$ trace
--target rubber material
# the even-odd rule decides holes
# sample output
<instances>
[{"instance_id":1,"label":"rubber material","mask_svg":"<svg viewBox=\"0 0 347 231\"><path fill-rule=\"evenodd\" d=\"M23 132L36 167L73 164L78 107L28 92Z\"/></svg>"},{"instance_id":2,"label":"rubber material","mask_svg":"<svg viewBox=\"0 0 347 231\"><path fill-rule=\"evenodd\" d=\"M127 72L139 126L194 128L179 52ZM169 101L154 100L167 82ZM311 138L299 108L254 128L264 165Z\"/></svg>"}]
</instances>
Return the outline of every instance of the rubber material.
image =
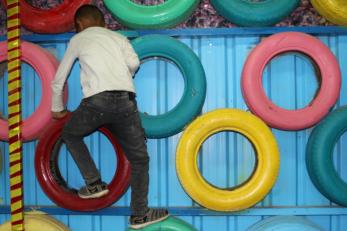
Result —
<instances>
[{"instance_id":1,"label":"rubber material","mask_svg":"<svg viewBox=\"0 0 347 231\"><path fill-rule=\"evenodd\" d=\"M345 0L311 0L311 2L313 6L318 12L320 14L328 20L333 23L338 25L347 26L347 5Z\"/></svg>"},{"instance_id":2,"label":"rubber material","mask_svg":"<svg viewBox=\"0 0 347 231\"><path fill-rule=\"evenodd\" d=\"M219 211L235 211L245 209L252 206L264 198L274 185L279 171L279 152L275 138L268 127L258 118L250 113L235 109L220 109L204 114L191 123L184 132L178 144L176 154L176 168L179 180L185 190L191 198L201 205L209 209ZM198 165L198 154L200 147L205 140L210 136L221 131L232 131L237 132L245 136L253 145L255 149L257 158L257 165L251 177L243 184L230 190L226 189L217 188L205 181L199 171Z\"/></svg>"},{"instance_id":3,"label":"rubber material","mask_svg":"<svg viewBox=\"0 0 347 231\"><path fill-rule=\"evenodd\" d=\"M169 216L169 218L168 218L163 221L149 226L145 228L139 229L126 229L129 231L141 230L144 231L163 231L161 230L170 231L197 231L194 227L182 220L175 217Z\"/></svg>"},{"instance_id":4,"label":"rubber material","mask_svg":"<svg viewBox=\"0 0 347 231\"><path fill-rule=\"evenodd\" d=\"M320 228L320 227L304 218L295 216L275 216L273 217L267 218L253 225L246 230L247 231L275 231L273 230L280 231L324 231L324 230Z\"/></svg>"},{"instance_id":5,"label":"rubber material","mask_svg":"<svg viewBox=\"0 0 347 231\"><path fill-rule=\"evenodd\" d=\"M131 28L144 29L151 29L166 28L173 27L186 20L193 12L198 5L200 1L198 0L167 0L163 3L156 5L147 6L135 3L131 0L104 0L105 5L111 12L114 17L124 25Z\"/></svg>"},{"instance_id":6,"label":"rubber material","mask_svg":"<svg viewBox=\"0 0 347 231\"><path fill-rule=\"evenodd\" d=\"M25 120L23 120L22 127L22 140L25 141L32 140L38 137L40 133L47 125L51 119L51 97L52 99L51 81L53 81L58 66L58 62L52 54L37 45L22 41L21 48L22 56L21 60L29 64L35 70L39 77L41 81L42 96L39 104L37 108L34 113ZM8 140L8 122L0 118L0 140ZM7 60L7 42L0 42L0 62ZM67 93L66 89L64 93Z\"/></svg>"},{"instance_id":7,"label":"rubber material","mask_svg":"<svg viewBox=\"0 0 347 231\"><path fill-rule=\"evenodd\" d=\"M25 230L28 231L37 231L41 230L48 231L69 231L70 229L62 223L61 222L46 214L38 211L34 211L36 212L28 212L24 214ZM8 221L1 225L0 226L0 231L11 231L11 221Z\"/></svg>"},{"instance_id":8,"label":"rubber material","mask_svg":"<svg viewBox=\"0 0 347 231\"><path fill-rule=\"evenodd\" d=\"M3 155L1 149L0 151L0 176L2 174L3 166Z\"/></svg>"},{"instance_id":9,"label":"rubber material","mask_svg":"<svg viewBox=\"0 0 347 231\"><path fill-rule=\"evenodd\" d=\"M52 121L45 132L42 135L36 148L35 163L35 169L38 180L43 190L51 200L61 207L72 210L83 211L94 211L108 206L118 200L123 194L129 186L130 174L130 165L120 147L110 132L104 127L99 129L111 142L116 152L117 158L117 168L114 176L108 186L110 192L105 196L101 198L88 200L79 198L77 194L77 190L69 188L60 173L57 161L61 142L60 138L63 126L69 118L70 114L62 119L56 121Z\"/></svg>"},{"instance_id":10,"label":"rubber material","mask_svg":"<svg viewBox=\"0 0 347 231\"><path fill-rule=\"evenodd\" d=\"M279 22L291 13L295 9L296 9L300 2L300 0L266 0L262 2L252 2L249 0L211 0L211 3L218 13L230 21L238 25L251 27L268 26L273 25Z\"/></svg>"},{"instance_id":11,"label":"rubber material","mask_svg":"<svg viewBox=\"0 0 347 231\"><path fill-rule=\"evenodd\" d=\"M251 111L263 119L269 126L280 129L287 130L298 130L310 127L320 121L329 111L334 105L339 96L341 84L341 75L338 62L328 47L327 47L319 40L307 34L296 32L284 32L269 37L264 40L251 52L246 61L243 70L241 83L242 87L242 92L246 103ZM287 110L272 103L265 93L262 84L262 77L265 66L271 59L280 54L286 52L291 52L293 51L303 53L311 58L317 65L321 74L321 83L320 88L312 102L304 108L296 110Z\"/></svg>"},{"instance_id":12,"label":"rubber material","mask_svg":"<svg viewBox=\"0 0 347 231\"><path fill-rule=\"evenodd\" d=\"M169 111L161 115L153 116L141 113L142 124L145 130L147 137L154 138L161 138L173 135L179 132L200 113L205 100L206 90L206 81L204 69L198 57L191 49L181 42L168 36L158 35L148 35L136 39L132 41L132 45L142 61L143 59L156 56L165 58L173 61L180 70L183 76L185 85L183 95L177 105Z\"/></svg>"},{"instance_id":13,"label":"rubber material","mask_svg":"<svg viewBox=\"0 0 347 231\"><path fill-rule=\"evenodd\" d=\"M334 167L333 158L334 147L339 138L347 131L347 107L345 106L330 113L319 125L315 127L310 136L306 149L306 164L309 175L312 181L319 191L326 197L332 201L342 206L347 206L347 184L339 175Z\"/></svg>"},{"instance_id":14,"label":"rubber material","mask_svg":"<svg viewBox=\"0 0 347 231\"><path fill-rule=\"evenodd\" d=\"M50 9L42 9L36 8L32 6L24 0L20 0L21 20L22 25L28 29L34 32L39 33L45 33L54 34L66 32L70 31L74 26L74 15L77 9L81 6L87 4L91 4L92 0L64 0L62 3L55 7ZM6 7L6 0L2 0L2 1Z\"/></svg>"}]
</instances>

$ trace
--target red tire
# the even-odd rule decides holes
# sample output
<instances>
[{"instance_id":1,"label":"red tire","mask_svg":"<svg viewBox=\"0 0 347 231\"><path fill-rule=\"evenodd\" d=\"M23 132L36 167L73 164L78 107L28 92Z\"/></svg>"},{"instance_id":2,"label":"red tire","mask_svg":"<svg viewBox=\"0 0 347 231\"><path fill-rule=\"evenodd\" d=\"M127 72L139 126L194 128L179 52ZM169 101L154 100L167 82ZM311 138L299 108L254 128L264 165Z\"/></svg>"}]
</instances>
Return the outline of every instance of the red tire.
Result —
<instances>
[{"instance_id":1,"label":"red tire","mask_svg":"<svg viewBox=\"0 0 347 231\"><path fill-rule=\"evenodd\" d=\"M130 174L130 165L119 145L112 135L110 131L104 127L99 129L111 142L116 152L117 158L117 166L115 174L108 186L110 192L104 197L96 199L83 199L79 198L76 191L68 187L64 179L61 177L57 162L59 150L60 146L55 146L59 141L63 127L70 115L58 121L53 121L47 129L42 135L36 148L35 161L35 169L38 180L43 190L51 200L61 207L72 210L81 211L93 211L107 207L117 201L123 194L129 186ZM52 152L56 152L56 156L53 156Z\"/></svg>"},{"instance_id":2,"label":"red tire","mask_svg":"<svg viewBox=\"0 0 347 231\"><path fill-rule=\"evenodd\" d=\"M341 81L341 75L338 62L333 54L328 47L324 45L321 41L307 34L295 32L284 32L269 37L261 42L249 55L244 66L242 76L242 92L247 105L251 111L263 119L269 126L280 129L287 130L298 130L310 127L320 121L329 111L334 105L339 96ZM312 102L304 108L296 110L287 110L279 107L270 101L263 90L262 81L263 70L268 62L277 55L288 51L293 51L302 53L310 57L317 65L321 74L321 84L320 88Z\"/></svg>"},{"instance_id":3,"label":"red tire","mask_svg":"<svg viewBox=\"0 0 347 231\"><path fill-rule=\"evenodd\" d=\"M22 140L25 141L31 140L37 138L42 130L47 126L51 119L51 101L52 97L51 82L53 81L56 71L58 67L58 62L54 56L44 49L37 45L30 43L26 42L22 42L21 47L21 60L29 64L35 70L39 77L41 82L42 95L40 103L33 114L23 121L21 128L22 130ZM8 123L6 120L0 119L0 140L8 140ZM0 42L0 62L7 60L7 42ZM67 98L67 88L65 88L65 101Z\"/></svg>"},{"instance_id":4,"label":"red tire","mask_svg":"<svg viewBox=\"0 0 347 231\"><path fill-rule=\"evenodd\" d=\"M24 0L20 0L21 14L21 21L24 26L28 29L34 32L39 33L61 33L70 31L74 25L74 15L77 9L81 6L85 4L91 4L91 0L64 0L62 3L55 7L50 9L42 9L36 8L32 6ZM2 0L2 1L6 7L7 0Z\"/></svg>"}]
</instances>

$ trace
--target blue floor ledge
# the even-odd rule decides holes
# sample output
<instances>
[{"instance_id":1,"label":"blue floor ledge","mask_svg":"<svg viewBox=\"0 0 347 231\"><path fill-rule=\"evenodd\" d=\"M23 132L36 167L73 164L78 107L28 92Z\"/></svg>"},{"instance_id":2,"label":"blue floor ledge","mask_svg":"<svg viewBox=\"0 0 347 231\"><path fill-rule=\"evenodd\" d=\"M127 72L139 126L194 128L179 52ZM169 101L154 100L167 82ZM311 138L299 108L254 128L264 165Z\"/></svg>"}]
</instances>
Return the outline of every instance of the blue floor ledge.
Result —
<instances>
[{"instance_id":1,"label":"blue floor ledge","mask_svg":"<svg viewBox=\"0 0 347 231\"><path fill-rule=\"evenodd\" d=\"M330 207L265 207L253 208L242 211L236 212L217 212L202 208L186 207L168 207L170 214L177 216L261 216L284 215L301 215L320 216L347 215L347 207ZM120 216L126 216L130 215L130 207L109 207L98 211L92 212L85 212L73 211L54 206L26 206L25 211L35 210L39 210L47 213L51 215L97 215ZM10 214L10 206L0 206L0 214Z\"/></svg>"}]
</instances>

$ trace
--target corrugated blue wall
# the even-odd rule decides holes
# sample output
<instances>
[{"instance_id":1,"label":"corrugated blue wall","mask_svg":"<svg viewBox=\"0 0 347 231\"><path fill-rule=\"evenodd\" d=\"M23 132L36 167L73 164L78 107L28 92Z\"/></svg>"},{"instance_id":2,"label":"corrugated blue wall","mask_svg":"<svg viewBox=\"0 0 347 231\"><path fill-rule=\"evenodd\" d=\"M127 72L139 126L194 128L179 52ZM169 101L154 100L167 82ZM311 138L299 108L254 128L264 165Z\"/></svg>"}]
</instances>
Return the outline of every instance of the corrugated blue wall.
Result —
<instances>
[{"instance_id":1,"label":"corrugated blue wall","mask_svg":"<svg viewBox=\"0 0 347 231\"><path fill-rule=\"evenodd\" d=\"M270 194L254 208L241 213L218 214L205 212L200 216L180 216L198 229L204 231L216 230L221 231L233 230L241 231L269 215L303 215L327 231L345 231L347 226L347 209L337 207L319 193L312 184L306 171L305 162L305 148L311 129L295 132L272 130L279 144L281 156L280 173L276 184ZM252 48L256 46L262 38L257 35L223 35L218 36L185 36L177 38L192 48L200 58L205 69L207 80L207 95L203 110L205 112L220 108L238 108L247 110L240 90L240 78L244 62ZM240 183L250 175L255 161L253 149L246 139L233 133L220 133L208 139L203 145L199 161L200 169L207 180L220 187L229 187ZM274 59L264 73L264 87L269 97L277 104L290 109L303 107L309 103L318 87L313 68L309 60L298 54L287 54ZM151 159L150 166L150 186L149 201L151 206L184 207L197 207L181 187L175 171L175 149L181 134L166 139L148 140L148 147ZM142 66L135 79L140 110L152 114L160 114L172 108L179 100L184 88L182 75L174 65L160 60L147 60ZM95 231L124 230L127 225L127 216L92 215L56 215L57 218L66 224L74 231ZM37 142L24 143L24 171L25 205L54 205L45 195L37 181L34 172L34 150ZM109 182L116 167L114 153L110 143L101 135L95 134L85 139L105 180ZM337 106L347 104L347 36L342 35L318 36L329 47L339 61L342 73L342 89ZM24 118L31 114L39 102L41 95L40 81L31 68L23 64L23 112ZM64 149L61 152L60 162L61 170L71 186L78 187L82 186L83 182L75 165ZM342 178L347 182L347 136L344 135L337 145L334 156L335 165ZM69 78L70 96L67 107L71 110L76 108L81 98L78 64L73 69ZM5 155L3 160L4 170L0 175L0 196L2 205L9 205L9 181L8 156ZM66 48L67 41L56 41L39 42L61 60ZM0 92L1 112L7 116L7 77L0 77ZM129 206L129 191L114 205L121 206ZM3 153L8 155L8 144L0 141L0 147ZM0 224L9 219L9 215L0 215Z\"/></svg>"}]
</instances>

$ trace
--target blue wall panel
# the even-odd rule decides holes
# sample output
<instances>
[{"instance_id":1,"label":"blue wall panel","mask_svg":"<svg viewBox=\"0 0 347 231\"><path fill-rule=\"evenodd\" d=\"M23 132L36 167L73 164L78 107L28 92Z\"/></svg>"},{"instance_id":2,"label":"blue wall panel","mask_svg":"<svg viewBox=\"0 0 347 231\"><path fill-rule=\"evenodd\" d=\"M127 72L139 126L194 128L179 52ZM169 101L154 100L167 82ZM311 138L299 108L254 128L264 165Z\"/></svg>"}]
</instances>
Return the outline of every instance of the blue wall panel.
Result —
<instances>
[{"instance_id":1,"label":"blue wall panel","mask_svg":"<svg viewBox=\"0 0 347 231\"><path fill-rule=\"evenodd\" d=\"M204 210L205 215L193 216L188 215L179 217L195 226L198 230L205 231L215 230L222 231L242 231L256 222L270 215L303 215L328 231L343 231L347 225L347 213L345 209L340 209L319 193L309 179L305 164L305 147L312 128L301 131L293 132L272 129L280 148L281 158L280 173L276 184L270 194L254 207L241 213L211 214ZM205 69L207 80L207 90L206 101L203 107L203 113L219 108L236 108L248 110L243 99L240 86L240 79L243 66L249 52L258 44L262 37L258 35L226 35L216 36L183 36L177 38L190 47L200 58ZM199 167L204 177L210 182L219 187L229 187L242 183L251 174L255 162L254 151L250 143L243 136L230 132L222 132L211 137L203 143L199 158ZM272 60L263 73L263 84L267 94L276 104L290 109L301 108L309 103L318 87L313 66L307 58L295 53L283 55ZM150 166L150 183L149 204L153 206L200 208L185 192L178 181L175 166L175 152L181 133L166 139L148 139L148 147L151 159ZM174 107L182 95L184 84L182 76L178 69L172 64L159 59L151 59L143 62L135 78L140 110L151 114L161 114ZM124 230L127 225L127 216L97 215L67 215L54 215L74 231L93 231ZM24 174L25 204L29 206L54 206L53 202L46 197L36 179L34 171L34 152L37 141L24 143ZM110 182L117 164L111 144L98 132L85 139L99 168L104 179ZM30 66L23 64L23 118L28 116L36 109L41 97L41 88L39 79ZM347 89L347 36L341 35L317 36L329 47L339 60L342 73L342 90L337 106L345 105L347 101L346 95ZM82 179L71 157L63 146L59 160L61 172L71 186L78 188L83 185ZM73 111L78 105L82 96L80 88L78 63L76 63L69 78L69 95L68 108ZM334 159L337 170L343 179L347 181L347 150L346 135L344 135L336 145ZM2 205L9 205L8 156L4 154L4 170L0 175L0 196ZM59 59L63 57L68 41L54 39L38 43L49 50ZM0 73L0 112L7 116L7 76ZM114 206L129 207L130 197L129 191ZM8 154L8 143L0 142L1 152ZM9 215L0 215L0 224L9 218Z\"/></svg>"}]
</instances>

